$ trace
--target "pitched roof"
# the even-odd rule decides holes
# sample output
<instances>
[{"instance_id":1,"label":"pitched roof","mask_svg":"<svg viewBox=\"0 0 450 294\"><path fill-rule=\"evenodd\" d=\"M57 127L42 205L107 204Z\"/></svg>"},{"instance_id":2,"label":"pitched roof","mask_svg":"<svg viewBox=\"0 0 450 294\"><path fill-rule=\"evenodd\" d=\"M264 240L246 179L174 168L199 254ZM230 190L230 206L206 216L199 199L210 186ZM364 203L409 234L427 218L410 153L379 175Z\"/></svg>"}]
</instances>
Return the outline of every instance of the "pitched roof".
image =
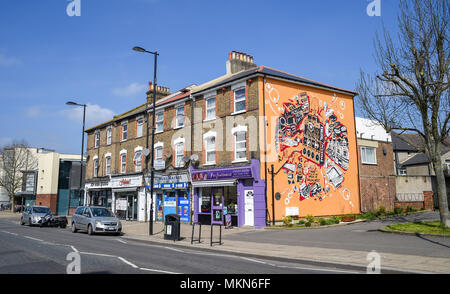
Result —
<instances>
[{"instance_id":1,"label":"pitched roof","mask_svg":"<svg viewBox=\"0 0 450 294\"><path fill-rule=\"evenodd\" d=\"M401 135L394 132L391 132L391 135L393 146L394 151L417 151L417 148L407 142Z\"/></svg>"},{"instance_id":2,"label":"pitched roof","mask_svg":"<svg viewBox=\"0 0 450 294\"><path fill-rule=\"evenodd\" d=\"M313 87L327 88L326 89L344 92L353 96L357 95L357 92L352 91L322 83L293 74L287 73L283 71L275 69L261 65L242 71L238 72L234 74L227 74L202 84L192 89L192 95L200 94L201 92L221 86L236 80L257 75L264 75L272 77L285 79L291 81L303 83Z\"/></svg>"}]
</instances>

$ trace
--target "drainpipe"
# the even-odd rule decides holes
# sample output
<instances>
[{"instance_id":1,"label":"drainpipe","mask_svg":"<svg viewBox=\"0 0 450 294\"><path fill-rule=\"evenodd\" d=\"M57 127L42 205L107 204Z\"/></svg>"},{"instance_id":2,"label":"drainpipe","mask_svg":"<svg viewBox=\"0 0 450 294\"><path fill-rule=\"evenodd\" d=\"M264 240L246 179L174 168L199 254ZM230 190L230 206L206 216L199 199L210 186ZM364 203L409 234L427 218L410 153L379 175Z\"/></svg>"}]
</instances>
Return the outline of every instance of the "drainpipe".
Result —
<instances>
[{"instance_id":1,"label":"drainpipe","mask_svg":"<svg viewBox=\"0 0 450 294\"><path fill-rule=\"evenodd\" d=\"M266 119L265 102L265 79L266 75L263 75L263 84L262 88L263 92L263 109L264 129L264 163L265 169L264 167L265 177L265 204L266 208L265 221L266 225L268 223L268 219L267 217L268 213L267 202L267 168L268 170L267 163L267 133L266 129L267 123Z\"/></svg>"}]
</instances>

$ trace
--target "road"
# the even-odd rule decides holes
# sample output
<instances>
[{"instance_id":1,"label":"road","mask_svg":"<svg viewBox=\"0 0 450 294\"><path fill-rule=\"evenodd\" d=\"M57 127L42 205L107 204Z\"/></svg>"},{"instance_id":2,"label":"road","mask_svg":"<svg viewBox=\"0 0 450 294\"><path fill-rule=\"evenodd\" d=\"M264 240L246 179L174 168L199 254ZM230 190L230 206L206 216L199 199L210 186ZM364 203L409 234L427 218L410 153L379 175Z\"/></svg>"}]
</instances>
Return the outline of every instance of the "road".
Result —
<instances>
[{"instance_id":1,"label":"road","mask_svg":"<svg viewBox=\"0 0 450 294\"><path fill-rule=\"evenodd\" d=\"M391 234L378 231L378 229L384 226L396 223L435 220L439 220L439 212L424 212L405 216L392 217L387 219L357 223L349 225L309 230L260 230L234 234L226 236L225 240L236 240L269 244L294 245L321 248L326 248L350 250L370 252L374 250L381 253L405 254L432 257L439 257L450 258L450 238L435 236L423 236Z\"/></svg>"},{"instance_id":2,"label":"road","mask_svg":"<svg viewBox=\"0 0 450 294\"><path fill-rule=\"evenodd\" d=\"M73 265L74 260L70 255L80 255L80 273L85 274L101 273L106 274L333 274L364 273L351 270L316 266L297 263L290 263L217 253L175 248L159 245L147 244L125 240L117 236L106 236L100 235L90 236L85 233L72 233L70 229L29 227L19 225L17 218L0 218L0 274L62 274L67 273L68 264ZM69 270L76 270L78 267L69 266Z\"/></svg>"}]
</instances>

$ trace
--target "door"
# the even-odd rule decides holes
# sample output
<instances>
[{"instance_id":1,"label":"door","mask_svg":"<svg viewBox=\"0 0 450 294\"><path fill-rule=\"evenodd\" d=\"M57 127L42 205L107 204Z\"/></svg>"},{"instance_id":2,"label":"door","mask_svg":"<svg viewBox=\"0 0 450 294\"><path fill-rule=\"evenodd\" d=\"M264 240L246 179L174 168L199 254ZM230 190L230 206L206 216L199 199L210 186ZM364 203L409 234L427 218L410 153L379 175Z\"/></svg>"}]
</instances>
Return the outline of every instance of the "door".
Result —
<instances>
[{"instance_id":1,"label":"door","mask_svg":"<svg viewBox=\"0 0 450 294\"><path fill-rule=\"evenodd\" d=\"M137 211L138 213L137 204L137 196L135 195L128 195L127 198L128 205L127 206L127 219L130 220L136 220L137 218Z\"/></svg>"},{"instance_id":2,"label":"door","mask_svg":"<svg viewBox=\"0 0 450 294\"><path fill-rule=\"evenodd\" d=\"M158 221L162 221L163 219L163 208L164 210L163 201L163 194L161 193L157 193L156 196L156 220Z\"/></svg>"},{"instance_id":3,"label":"door","mask_svg":"<svg viewBox=\"0 0 450 294\"><path fill-rule=\"evenodd\" d=\"M224 188L222 187L217 187L219 188L214 188L212 189L211 214L211 223L214 224L222 224L223 226L223 208L224 192Z\"/></svg>"},{"instance_id":4,"label":"door","mask_svg":"<svg viewBox=\"0 0 450 294\"><path fill-rule=\"evenodd\" d=\"M83 230L87 230L87 229L91 216L90 208L85 208L83 215L80 216L79 220L80 228Z\"/></svg>"},{"instance_id":5,"label":"door","mask_svg":"<svg viewBox=\"0 0 450 294\"><path fill-rule=\"evenodd\" d=\"M244 225L250 226L254 226L254 191L252 190L245 190L244 193L244 197L245 197L244 201L245 211L245 220Z\"/></svg>"}]
</instances>

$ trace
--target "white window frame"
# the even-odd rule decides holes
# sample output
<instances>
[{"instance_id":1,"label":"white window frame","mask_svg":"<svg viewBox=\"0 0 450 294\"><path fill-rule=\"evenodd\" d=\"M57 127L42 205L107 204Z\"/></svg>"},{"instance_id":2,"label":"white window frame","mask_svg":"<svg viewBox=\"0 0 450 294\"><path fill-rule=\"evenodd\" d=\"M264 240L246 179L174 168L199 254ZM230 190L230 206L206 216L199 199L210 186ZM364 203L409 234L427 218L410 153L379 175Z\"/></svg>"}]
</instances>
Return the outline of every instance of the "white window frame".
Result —
<instances>
[{"instance_id":1,"label":"white window frame","mask_svg":"<svg viewBox=\"0 0 450 294\"><path fill-rule=\"evenodd\" d=\"M234 104L234 110L233 114L243 113L246 112L246 105L243 110L236 110L236 104L239 102L245 101L245 106L247 103L247 99L248 99L246 91L246 81L244 81L242 82L234 85L233 84L231 88L233 92L234 98L233 100ZM236 92L242 90L244 90L244 99L236 100Z\"/></svg>"},{"instance_id":2,"label":"white window frame","mask_svg":"<svg viewBox=\"0 0 450 294\"><path fill-rule=\"evenodd\" d=\"M185 123L185 105L183 104L181 105L179 105L175 106L176 112L176 127L174 128L180 128L184 127ZM179 109L180 109L183 108L183 116L182 114L183 119L183 123L181 126L179 123L179 117L181 117L181 115L179 113Z\"/></svg>"},{"instance_id":3,"label":"white window frame","mask_svg":"<svg viewBox=\"0 0 450 294\"><path fill-rule=\"evenodd\" d=\"M93 159L93 177L98 177L99 162L98 157L99 156L94 156Z\"/></svg>"},{"instance_id":4,"label":"white window frame","mask_svg":"<svg viewBox=\"0 0 450 294\"><path fill-rule=\"evenodd\" d=\"M205 156L205 161L204 165L215 165L216 163L216 146L217 142L216 141L217 133L212 131L209 131L203 135L204 144ZM208 159L208 155L209 153L213 153L214 155L214 161L209 161ZM214 146L210 146L212 147L210 149L208 144L213 138L214 140Z\"/></svg>"},{"instance_id":5,"label":"white window frame","mask_svg":"<svg viewBox=\"0 0 450 294\"><path fill-rule=\"evenodd\" d=\"M175 144L175 167L178 168L183 167L183 160L182 160L184 156L184 140L183 142L179 142ZM180 156L180 160L178 159Z\"/></svg>"},{"instance_id":6,"label":"white window frame","mask_svg":"<svg viewBox=\"0 0 450 294\"><path fill-rule=\"evenodd\" d=\"M110 175L111 173L111 153L107 153L106 155L105 153L105 175Z\"/></svg>"},{"instance_id":7,"label":"white window frame","mask_svg":"<svg viewBox=\"0 0 450 294\"><path fill-rule=\"evenodd\" d=\"M98 130L96 130L94 134L94 148L99 148L100 144L100 131Z\"/></svg>"},{"instance_id":8,"label":"white window frame","mask_svg":"<svg viewBox=\"0 0 450 294\"><path fill-rule=\"evenodd\" d=\"M119 169L121 174L122 174L126 173L127 163L126 164L127 157L127 151L125 150L121 150L120 155L120 165ZM125 158L125 159L123 162L123 158ZM125 163L125 166L122 165L124 165Z\"/></svg>"},{"instance_id":9,"label":"white window frame","mask_svg":"<svg viewBox=\"0 0 450 294\"><path fill-rule=\"evenodd\" d=\"M108 126L106 130L106 141L107 145L111 145L112 143L112 127L110 126Z\"/></svg>"},{"instance_id":10,"label":"white window frame","mask_svg":"<svg viewBox=\"0 0 450 294\"><path fill-rule=\"evenodd\" d=\"M158 111L160 112L156 112L155 119L155 127L156 125L155 133L160 133L164 131L164 111ZM158 116L159 115L161 115L161 119L159 121ZM159 124L162 127L160 128L159 129Z\"/></svg>"},{"instance_id":11,"label":"white window frame","mask_svg":"<svg viewBox=\"0 0 450 294\"><path fill-rule=\"evenodd\" d=\"M216 104L217 106L216 91L205 94L204 98L205 102L205 117L204 121L206 121L215 120L217 117L216 109L217 110ZM209 106L208 108L208 101L209 101L213 100L214 98L214 111L214 115L210 117L208 115L208 110L212 110L213 108L213 107Z\"/></svg>"},{"instance_id":12,"label":"white window frame","mask_svg":"<svg viewBox=\"0 0 450 294\"><path fill-rule=\"evenodd\" d=\"M135 172L140 172L142 171L143 155L142 151L139 151L135 152L135 155L133 159L135 170ZM141 156L138 156L139 155Z\"/></svg>"},{"instance_id":13,"label":"white window frame","mask_svg":"<svg viewBox=\"0 0 450 294\"><path fill-rule=\"evenodd\" d=\"M144 119L144 117L142 116L140 116L136 118L136 137L138 138L143 136ZM141 121L141 124L138 122ZM140 130L140 135L139 133Z\"/></svg>"},{"instance_id":14,"label":"white window frame","mask_svg":"<svg viewBox=\"0 0 450 294\"><path fill-rule=\"evenodd\" d=\"M376 149L375 147L365 146L360 146L361 158L361 163L363 164L367 164L376 165L377 163L376 153ZM374 158L371 158L375 160L373 161L368 160L366 151L364 150L370 150L368 149L373 150Z\"/></svg>"},{"instance_id":15,"label":"white window frame","mask_svg":"<svg viewBox=\"0 0 450 294\"><path fill-rule=\"evenodd\" d=\"M121 123L121 141L126 141L128 138L128 121L125 121ZM124 127L125 125L126 127L126 131L124 132ZM124 138L124 133L125 133L126 134L126 138Z\"/></svg>"}]
</instances>

